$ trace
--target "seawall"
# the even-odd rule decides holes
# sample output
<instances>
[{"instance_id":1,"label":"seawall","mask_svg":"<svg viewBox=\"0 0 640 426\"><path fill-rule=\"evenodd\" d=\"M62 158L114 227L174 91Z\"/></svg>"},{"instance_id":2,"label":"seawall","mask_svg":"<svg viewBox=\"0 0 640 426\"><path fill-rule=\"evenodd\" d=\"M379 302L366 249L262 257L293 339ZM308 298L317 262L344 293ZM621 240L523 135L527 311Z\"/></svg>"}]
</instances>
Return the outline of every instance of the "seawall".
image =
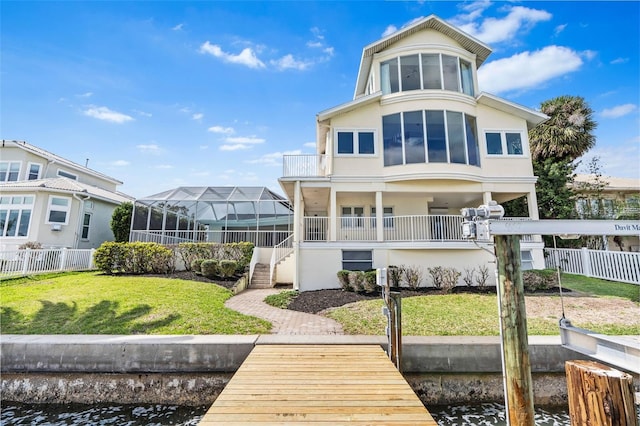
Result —
<instances>
[{"instance_id":1,"label":"seawall","mask_svg":"<svg viewBox=\"0 0 640 426\"><path fill-rule=\"evenodd\" d=\"M386 348L386 338L382 336L236 335L186 336L35 335L2 335L0 345L1 394L4 400L43 403L98 403L154 403L188 405L204 405L212 403L255 345L302 344L375 344ZM422 337L404 336L403 341L403 375L426 405L504 401L499 337ZM528 339L536 405L566 405L565 360L586 359L582 355L561 347L559 336L532 336Z\"/></svg>"}]
</instances>

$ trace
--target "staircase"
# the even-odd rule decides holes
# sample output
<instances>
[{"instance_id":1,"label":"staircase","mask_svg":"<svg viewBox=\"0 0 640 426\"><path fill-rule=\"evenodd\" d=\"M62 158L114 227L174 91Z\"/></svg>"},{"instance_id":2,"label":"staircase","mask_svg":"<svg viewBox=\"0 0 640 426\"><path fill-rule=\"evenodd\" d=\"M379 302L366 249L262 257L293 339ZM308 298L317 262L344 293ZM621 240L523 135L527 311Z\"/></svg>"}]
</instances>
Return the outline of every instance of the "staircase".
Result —
<instances>
[{"instance_id":1,"label":"staircase","mask_svg":"<svg viewBox=\"0 0 640 426\"><path fill-rule=\"evenodd\" d=\"M271 282L270 275L270 264L265 264L259 263L255 265L253 274L250 285L250 288L256 289L257 288L272 288L273 286Z\"/></svg>"}]
</instances>

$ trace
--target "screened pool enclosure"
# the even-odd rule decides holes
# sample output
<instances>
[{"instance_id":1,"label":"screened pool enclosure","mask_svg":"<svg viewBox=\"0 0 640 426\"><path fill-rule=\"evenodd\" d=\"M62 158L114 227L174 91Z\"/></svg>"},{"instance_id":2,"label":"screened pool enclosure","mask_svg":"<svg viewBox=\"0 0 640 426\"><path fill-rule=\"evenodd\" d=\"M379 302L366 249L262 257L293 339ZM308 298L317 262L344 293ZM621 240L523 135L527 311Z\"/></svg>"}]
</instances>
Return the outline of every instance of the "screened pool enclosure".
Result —
<instances>
[{"instance_id":1,"label":"screened pool enclosure","mask_svg":"<svg viewBox=\"0 0 640 426\"><path fill-rule=\"evenodd\" d=\"M273 247L287 238L291 233L293 218L293 210L286 199L264 187L221 187L180 187L136 200L133 208L130 241L157 242L163 244L176 244L182 242L251 242L260 247Z\"/></svg>"}]
</instances>

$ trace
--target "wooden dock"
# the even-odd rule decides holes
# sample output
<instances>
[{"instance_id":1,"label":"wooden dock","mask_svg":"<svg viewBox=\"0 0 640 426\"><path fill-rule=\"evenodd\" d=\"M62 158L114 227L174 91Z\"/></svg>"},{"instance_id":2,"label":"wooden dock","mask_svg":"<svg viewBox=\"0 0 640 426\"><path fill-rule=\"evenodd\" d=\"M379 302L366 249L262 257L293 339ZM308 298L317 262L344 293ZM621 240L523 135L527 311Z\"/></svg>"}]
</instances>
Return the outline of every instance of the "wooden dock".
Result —
<instances>
[{"instance_id":1,"label":"wooden dock","mask_svg":"<svg viewBox=\"0 0 640 426\"><path fill-rule=\"evenodd\" d=\"M324 424L415 425L438 426L403 377L396 369L380 346L364 345L259 345L254 348L200 422L200 425L220 425L243 424L259 425L292 424Z\"/></svg>"}]
</instances>

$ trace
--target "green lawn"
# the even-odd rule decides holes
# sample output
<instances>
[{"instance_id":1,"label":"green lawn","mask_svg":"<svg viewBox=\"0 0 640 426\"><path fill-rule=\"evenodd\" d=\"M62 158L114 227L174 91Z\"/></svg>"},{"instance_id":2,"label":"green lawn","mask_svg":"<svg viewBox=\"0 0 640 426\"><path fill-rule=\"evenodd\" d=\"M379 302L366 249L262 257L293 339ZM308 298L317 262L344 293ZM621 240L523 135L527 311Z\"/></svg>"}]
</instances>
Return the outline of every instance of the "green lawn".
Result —
<instances>
[{"instance_id":1,"label":"green lawn","mask_svg":"<svg viewBox=\"0 0 640 426\"><path fill-rule=\"evenodd\" d=\"M587 277L580 275L576 275L563 273L561 276L562 286L574 290L597 296L610 296L624 298L636 302L640 302L640 285L628 284L627 283L613 282L600 279Z\"/></svg>"},{"instance_id":2,"label":"green lawn","mask_svg":"<svg viewBox=\"0 0 640 426\"><path fill-rule=\"evenodd\" d=\"M108 276L93 272L89 273L70 273L0 281L0 332L6 334L252 334L269 333L271 326L269 322L253 317L246 316L224 307L224 302L233 295L229 290L214 284L175 279L129 276Z\"/></svg>"}]
</instances>

